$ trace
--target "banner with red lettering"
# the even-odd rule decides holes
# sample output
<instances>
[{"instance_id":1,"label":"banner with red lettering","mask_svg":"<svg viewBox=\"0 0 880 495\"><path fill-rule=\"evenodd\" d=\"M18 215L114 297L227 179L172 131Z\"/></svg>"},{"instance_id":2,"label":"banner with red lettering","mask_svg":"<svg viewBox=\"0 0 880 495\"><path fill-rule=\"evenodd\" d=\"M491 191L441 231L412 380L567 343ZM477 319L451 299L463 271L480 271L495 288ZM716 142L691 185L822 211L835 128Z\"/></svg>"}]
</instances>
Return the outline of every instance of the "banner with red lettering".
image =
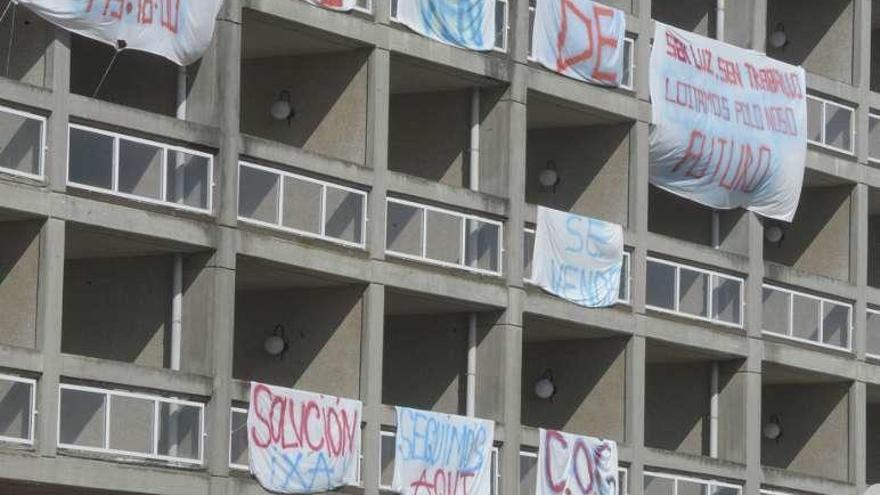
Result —
<instances>
[{"instance_id":1,"label":"banner with red lettering","mask_svg":"<svg viewBox=\"0 0 880 495\"><path fill-rule=\"evenodd\" d=\"M650 74L650 87L652 102L652 126L650 134L650 179L653 184L672 193L717 209L746 208L766 217L790 222L798 206L806 159L806 90L804 69L783 63L761 54L661 24L656 24Z\"/></svg>"},{"instance_id":2,"label":"banner with red lettering","mask_svg":"<svg viewBox=\"0 0 880 495\"><path fill-rule=\"evenodd\" d=\"M489 420L397 407L397 425L394 473L392 487L393 491L405 495L446 494L469 495L491 495L491 459L494 436L494 422Z\"/></svg>"},{"instance_id":3,"label":"banner with red lettering","mask_svg":"<svg viewBox=\"0 0 880 495\"><path fill-rule=\"evenodd\" d=\"M538 472L535 495L619 495L618 462L618 455L616 442L571 434L553 430L539 429Z\"/></svg>"},{"instance_id":4,"label":"banner with red lettering","mask_svg":"<svg viewBox=\"0 0 880 495\"><path fill-rule=\"evenodd\" d=\"M593 83L610 86L619 86L622 80L624 67L625 14L620 10L587 0L537 0L532 39L532 56L540 63L549 69L573 78Z\"/></svg>"},{"instance_id":5,"label":"banner with red lettering","mask_svg":"<svg viewBox=\"0 0 880 495\"><path fill-rule=\"evenodd\" d=\"M350 11L356 7L356 0L304 0L307 2L317 6L332 10L343 11Z\"/></svg>"},{"instance_id":6,"label":"banner with red lettering","mask_svg":"<svg viewBox=\"0 0 880 495\"><path fill-rule=\"evenodd\" d=\"M48 21L66 30L118 47L150 52L166 58L179 65L188 65L201 58L212 40L215 22L223 0L13 0L25 6Z\"/></svg>"},{"instance_id":7,"label":"banner with red lettering","mask_svg":"<svg viewBox=\"0 0 880 495\"><path fill-rule=\"evenodd\" d=\"M252 382L247 423L250 470L265 489L276 493L320 493L348 485L356 485L361 446L362 403L358 401Z\"/></svg>"}]
</instances>

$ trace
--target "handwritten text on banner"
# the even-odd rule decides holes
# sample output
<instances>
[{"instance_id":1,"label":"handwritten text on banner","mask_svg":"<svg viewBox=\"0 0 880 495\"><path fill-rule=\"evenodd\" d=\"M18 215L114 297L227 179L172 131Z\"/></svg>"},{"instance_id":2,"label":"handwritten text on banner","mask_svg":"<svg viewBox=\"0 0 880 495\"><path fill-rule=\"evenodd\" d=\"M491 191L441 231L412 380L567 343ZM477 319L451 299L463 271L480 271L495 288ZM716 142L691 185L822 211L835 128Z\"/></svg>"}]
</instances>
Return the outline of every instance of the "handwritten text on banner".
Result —
<instances>
[{"instance_id":1,"label":"handwritten text on banner","mask_svg":"<svg viewBox=\"0 0 880 495\"><path fill-rule=\"evenodd\" d=\"M625 16L622 11L587 0L537 0L532 42L532 54L536 60L549 69L570 77L602 85L620 86L623 75Z\"/></svg>"},{"instance_id":2,"label":"handwritten text on banner","mask_svg":"<svg viewBox=\"0 0 880 495\"><path fill-rule=\"evenodd\" d=\"M575 435L553 430L539 429L539 435L538 474L535 495L619 495L618 462L617 442Z\"/></svg>"},{"instance_id":3,"label":"handwritten text on banner","mask_svg":"<svg viewBox=\"0 0 880 495\"><path fill-rule=\"evenodd\" d=\"M362 404L358 401L252 382L247 424L248 432L250 469L261 485L269 491L281 493L320 493L346 485L356 485L361 445Z\"/></svg>"},{"instance_id":4,"label":"handwritten text on banner","mask_svg":"<svg viewBox=\"0 0 880 495\"><path fill-rule=\"evenodd\" d=\"M533 278L535 283L550 293L584 307L600 307L614 305L618 297L623 259L623 230L619 225L570 213L538 206L537 225L533 262Z\"/></svg>"},{"instance_id":5,"label":"handwritten text on banner","mask_svg":"<svg viewBox=\"0 0 880 495\"><path fill-rule=\"evenodd\" d=\"M494 436L494 422L487 420L397 407L397 427L393 490L404 495L491 495L491 453Z\"/></svg>"},{"instance_id":6,"label":"handwritten text on banner","mask_svg":"<svg viewBox=\"0 0 880 495\"><path fill-rule=\"evenodd\" d=\"M444 43L468 49L484 51L492 50L495 45L495 0L398 0L396 19L418 33Z\"/></svg>"},{"instance_id":7,"label":"handwritten text on banner","mask_svg":"<svg viewBox=\"0 0 880 495\"><path fill-rule=\"evenodd\" d=\"M670 192L714 208L725 209L743 207L767 217L787 221L792 220L798 204L803 180L806 152L806 102L804 70L772 59L767 56L657 23L651 60L650 85L652 104L652 127L650 137L650 179L653 184Z\"/></svg>"}]
</instances>

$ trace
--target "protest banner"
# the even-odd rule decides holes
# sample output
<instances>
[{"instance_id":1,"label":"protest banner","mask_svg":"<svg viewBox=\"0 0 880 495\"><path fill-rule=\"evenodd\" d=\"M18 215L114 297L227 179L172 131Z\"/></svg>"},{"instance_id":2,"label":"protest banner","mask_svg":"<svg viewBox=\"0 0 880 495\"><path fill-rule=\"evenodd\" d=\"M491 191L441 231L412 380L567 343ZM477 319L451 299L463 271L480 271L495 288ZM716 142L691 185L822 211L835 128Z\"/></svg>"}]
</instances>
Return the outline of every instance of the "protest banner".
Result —
<instances>
[{"instance_id":1,"label":"protest banner","mask_svg":"<svg viewBox=\"0 0 880 495\"><path fill-rule=\"evenodd\" d=\"M396 19L417 33L444 43L472 50L489 51L495 47L495 0L398 0Z\"/></svg>"},{"instance_id":2,"label":"protest banner","mask_svg":"<svg viewBox=\"0 0 880 495\"><path fill-rule=\"evenodd\" d=\"M303 0L314 5L331 10L344 11L350 11L356 7L356 0Z\"/></svg>"},{"instance_id":3,"label":"protest banner","mask_svg":"<svg viewBox=\"0 0 880 495\"><path fill-rule=\"evenodd\" d=\"M553 430L539 429L538 474L535 495L619 495L617 442L570 434Z\"/></svg>"}]
</instances>

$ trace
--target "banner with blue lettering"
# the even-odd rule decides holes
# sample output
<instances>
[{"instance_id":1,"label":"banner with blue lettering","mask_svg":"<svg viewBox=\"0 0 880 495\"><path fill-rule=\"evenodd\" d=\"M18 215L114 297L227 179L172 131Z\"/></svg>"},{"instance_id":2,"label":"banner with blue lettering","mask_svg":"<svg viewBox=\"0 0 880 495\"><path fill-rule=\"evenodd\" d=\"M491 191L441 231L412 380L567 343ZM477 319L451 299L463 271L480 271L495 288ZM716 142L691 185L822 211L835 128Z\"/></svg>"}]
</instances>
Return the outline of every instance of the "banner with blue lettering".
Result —
<instances>
[{"instance_id":1,"label":"banner with blue lettering","mask_svg":"<svg viewBox=\"0 0 880 495\"><path fill-rule=\"evenodd\" d=\"M444 43L468 49L484 51L492 50L495 45L495 0L398 0L396 19L417 33Z\"/></svg>"},{"instance_id":2,"label":"banner with blue lettering","mask_svg":"<svg viewBox=\"0 0 880 495\"><path fill-rule=\"evenodd\" d=\"M405 495L444 494L473 495L491 495L491 455L494 438L494 422L489 420L396 407L397 425L394 473L392 487L393 491Z\"/></svg>"},{"instance_id":3,"label":"banner with blue lettering","mask_svg":"<svg viewBox=\"0 0 880 495\"><path fill-rule=\"evenodd\" d=\"M608 86L620 86L623 77L624 63L625 14L620 10L587 0L537 0L532 39L532 56L540 63L549 69L575 79Z\"/></svg>"},{"instance_id":4,"label":"banner with blue lettering","mask_svg":"<svg viewBox=\"0 0 880 495\"><path fill-rule=\"evenodd\" d=\"M362 405L359 401L252 382L247 423L250 470L264 489L278 493L294 493L298 494L321 493L347 485L356 485L361 449L361 431Z\"/></svg>"},{"instance_id":5,"label":"banner with blue lettering","mask_svg":"<svg viewBox=\"0 0 880 495\"><path fill-rule=\"evenodd\" d=\"M614 305L618 298L623 258L623 228L619 225L592 218L539 206L538 209L533 261L533 282L550 293L584 307L601 307Z\"/></svg>"},{"instance_id":6,"label":"banner with blue lettering","mask_svg":"<svg viewBox=\"0 0 880 495\"><path fill-rule=\"evenodd\" d=\"M806 156L806 90L804 69L783 63L757 52L740 48L656 22L650 74L650 89L652 101L652 125L650 133L650 181L662 189L713 208L724 209L743 207L769 218L791 222L797 208L802 186Z\"/></svg>"},{"instance_id":7,"label":"banner with blue lettering","mask_svg":"<svg viewBox=\"0 0 880 495\"><path fill-rule=\"evenodd\" d=\"M616 495L620 493L618 474L618 457L617 444L613 441L571 434L553 430L539 429L538 472L535 495Z\"/></svg>"}]
</instances>

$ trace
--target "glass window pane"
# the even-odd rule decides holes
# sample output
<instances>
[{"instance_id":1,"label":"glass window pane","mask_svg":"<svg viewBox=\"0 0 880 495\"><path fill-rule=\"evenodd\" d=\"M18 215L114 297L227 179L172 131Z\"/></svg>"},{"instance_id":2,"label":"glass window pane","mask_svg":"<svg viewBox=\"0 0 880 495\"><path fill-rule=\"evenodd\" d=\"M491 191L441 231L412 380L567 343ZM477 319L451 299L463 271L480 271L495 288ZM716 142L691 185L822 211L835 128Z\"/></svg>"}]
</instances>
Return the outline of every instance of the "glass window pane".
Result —
<instances>
[{"instance_id":1,"label":"glass window pane","mask_svg":"<svg viewBox=\"0 0 880 495\"><path fill-rule=\"evenodd\" d=\"M729 487L714 486L711 491L711 495L741 495L741 488Z\"/></svg>"},{"instance_id":2,"label":"glass window pane","mask_svg":"<svg viewBox=\"0 0 880 495\"><path fill-rule=\"evenodd\" d=\"M427 220L426 245L426 257L434 260L457 264L461 264L463 260L461 250L461 241L463 218L458 216L431 210L426 210Z\"/></svg>"},{"instance_id":3,"label":"glass window pane","mask_svg":"<svg viewBox=\"0 0 880 495\"><path fill-rule=\"evenodd\" d=\"M230 463L233 464L247 466L249 462L248 457L248 441L247 418L247 412L242 412L234 411L231 416L230 451Z\"/></svg>"},{"instance_id":4,"label":"glass window pane","mask_svg":"<svg viewBox=\"0 0 880 495\"><path fill-rule=\"evenodd\" d=\"M644 495L675 495L675 481L671 479L652 476L647 474L644 477Z\"/></svg>"},{"instance_id":5,"label":"glass window pane","mask_svg":"<svg viewBox=\"0 0 880 495\"><path fill-rule=\"evenodd\" d=\"M279 175L268 171L242 166L240 170L239 213L240 216L273 224L277 224L277 216L279 205Z\"/></svg>"},{"instance_id":6,"label":"glass window pane","mask_svg":"<svg viewBox=\"0 0 880 495\"><path fill-rule=\"evenodd\" d=\"M422 256L422 235L423 209L414 206L392 202L387 202L387 217L386 248L391 251L417 256Z\"/></svg>"},{"instance_id":7,"label":"glass window pane","mask_svg":"<svg viewBox=\"0 0 880 495\"><path fill-rule=\"evenodd\" d=\"M811 98L807 98L807 139L813 141L821 143L822 128L824 124L822 120L822 101Z\"/></svg>"},{"instance_id":8,"label":"glass window pane","mask_svg":"<svg viewBox=\"0 0 880 495\"><path fill-rule=\"evenodd\" d=\"M0 168L36 175L41 174L40 165L43 150L41 149L43 126L41 121L10 113L2 112L0 116Z\"/></svg>"},{"instance_id":9,"label":"glass window pane","mask_svg":"<svg viewBox=\"0 0 880 495\"><path fill-rule=\"evenodd\" d=\"M708 495L708 486L704 483L700 483L679 479L677 482L677 495Z\"/></svg>"},{"instance_id":10,"label":"glass window pane","mask_svg":"<svg viewBox=\"0 0 880 495\"><path fill-rule=\"evenodd\" d=\"M319 235L321 231L322 185L320 184L291 177L284 177L284 191L282 221L282 226Z\"/></svg>"},{"instance_id":11,"label":"glass window pane","mask_svg":"<svg viewBox=\"0 0 880 495\"><path fill-rule=\"evenodd\" d=\"M524 234L524 257L523 274L525 279L532 279L532 268L534 252L535 234L534 232L525 231Z\"/></svg>"},{"instance_id":12,"label":"glass window pane","mask_svg":"<svg viewBox=\"0 0 880 495\"><path fill-rule=\"evenodd\" d=\"M534 495L537 481L537 457L522 455L519 456L520 462L520 495Z\"/></svg>"},{"instance_id":13,"label":"glass window pane","mask_svg":"<svg viewBox=\"0 0 880 495\"><path fill-rule=\"evenodd\" d=\"M708 317L708 282L709 278L708 274L691 270L684 268L680 268L679 280L680 286L679 295L680 299L679 304L679 311L688 314L704 317Z\"/></svg>"},{"instance_id":14,"label":"glass window pane","mask_svg":"<svg viewBox=\"0 0 880 495\"><path fill-rule=\"evenodd\" d=\"M168 165L166 201L207 210L209 202L209 185L211 181L208 157L186 153L187 152L169 150L167 154Z\"/></svg>"},{"instance_id":15,"label":"glass window pane","mask_svg":"<svg viewBox=\"0 0 880 495\"><path fill-rule=\"evenodd\" d=\"M145 399L114 395L110 397L110 431L109 448L116 450L148 454L153 454L154 401Z\"/></svg>"},{"instance_id":16,"label":"glass window pane","mask_svg":"<svg viewBox=\"0 0 880 495\"><path fill-rule=\"evenodd\" d=\"M500 271L499 266L500 226L468 218L466 228L466 240L465 245L467 266L495 272Z\"/></svg>"},{"instance_id":17,"label":"glass window pane","mask_svg":"<svg viewBox=\"0 0 880 495\"><path fill-rule=\"evenodd\" d=\"M104 448L105 434L105 395L100 393L67 389L62 389L59 408L60 428L59 434L60 442L64 444L93 447Z\"/></svg>"},{"instance_id":18,"label":"glass window pane","mask_svg":"<svg viewBox=\"0 0 880 495\"><path fill-rule=\"evenodd\" d=\"M74 183L107 189L112 189L113 147L114 137L102 134L98 134L71 127L70 132L68 181Z\"/></svg>"},{"instance_id":19,"label":"glass window pane","mask_svg":"<svg viewBox=\"0 0 880 495\"><path fill-rule=\"evenodd\" d=\"M381 470L380 485L386 487L390 487L393 481L394 461L395 457L396 439L394 435L383 435L381 438Z\"/></svg>"},{"instance_id":20,"label":"glass window pane","mask_svg":"<svg viewBox=\"0 0 880 495\"><path fill-rule=\"evenodd\" d=\"M159 406L159 420L160 424L158 450L159 455L188 459L198 459L200 453L201 425L201 409L194 406L163 402Z\"/></svg>"},{"instance_id":21,"label":"glass window pane","mask_svg":"<svg viewBox=\"0 0 880 495\"><path fill-rule=\"evenodd\" d=\"M712 298L713 304L713 318L722 321L734 324L740 324L742 321L741 316L742 304L740 291L742 282L735 280L716 276L714 277Z\"/></svg>"},{"instance_id":22,"label":"glass window pane","mask_svg":"<svg viewBox=\"0 0 880 495\"><path fill-rule=\"evenodd\" d=\"M815 299L793 294L793 336L811 341L818 342L819 336L819 301Z\"/></svg>"},{"instance_id":23,"label":"glass window pane","mask_svg":"<svg viewBox=\"0 0 880 495\"><path fill-rule=\"evenodd\" d=\"M623 63L622 86L626 88L632 87L632 64L633 58L634 42L627 38L624 43L623 58Z\"/></svg>"},{"instance_id":24,"label":"glass window pane","mask_svg":"<svg viewBox=\"0 0 880 495\"><path fill-rule=\"evenodd\" d=\"M26 440L30 439L30 431L32 419L32 400L33 386L29 383L25 383L8 380L0 379L0 437Z\"/></svg>"},{"instance_id":25,"label":"glass window pane","mask_svg":"<svg viewBox=\"0 0 880 495\"><path fill-rule=\"evenodd\" d=\"M789 335L790 307L790 294L786 292L766 287L763 287L763 295L762 326L765 331L783 335Z\"/></svg>"},{"instance_id":26,"label":"glass window pane","mask_svg":"<svg viewBox=\"0 0 880 495\"><path fill-rule=\"evenodd\" d=\"M536 12L535 7L535 2L532 0L530 0L529 15L529 21L528 38L529 42L528 49L528 55L531 56L532 54L533 32Z\"/></svg>"},{"instance_id":27,"label":"glass window pane","mask_svg":"<svg viewBox=\"0 0 880 495\"><path fill-rule=\"evenodd\" d=\"M506 49L504 37L507 23L506 14L507 16L506 2L496 1L495 4L495 48Z\"/></svg>"},{"instance_id":28,"label":"glass window pane","mask_svg":"<svg viewBox=\"0 0 880 495\"><path fill-rule=\"evenodd\" d=\"M848 344L848 337L849 317L850 307L825 301L822 305L823 311L823 321L822 325L823 335L823 342L826 344L846 348Z\"/></svg>"},{"instance_id":29,"label":"glass window pane","mask_svg":"<svg viewBox=\"0 0 880 495\"><path fill-rule=\"evenodd\" d=\"M363 196L353 192L328 186L326 192L325 236L356 243L363 242L363 225L364 205Z\"/></svg>"},{"instance_id":30,"label":"glass window pane","mask_svg":"<svg viewBox=\"0 0 880 495\"><path fill-rule=\"evenodd\" d=\"M869 157L880 161L880 117L872 116L869 119Z\"/></svg>"},{"instance_id":31,"label":"glass window pane","mask_svg":"<svg viewBox=\"0 0 880 495\"><path fill-rule=\"evenodd\" d=\"M390 17L393 19L397 17L398 0L391 0Z\"/></svg>"},{"instance_id":32,"label":"glass window pane","mask_svg":"<svg viewBox=\"0 0 880 495\"><path fill-rule=\"evenodd\" d=\"M867 317L867 352L876 356L880 356L880 313L868 312Z\"/></svg>"},{"instance_id":33,"label":"glass window pane","mask_svg":"<svg viewBox=\"0 0 880 495\"><path fill-rule=\"evenodd\" d=\"M852 127L853 111L847 108L831 104L826 104L825 110L826 114L826 128L825 143L832 146L848 151L852 151Z\"/></svg>"},{"instance_id":34,"label":"glass window pane","mask_svg":"<svg viewBox=\"0 0 880 495\"><path fill-rule=\"evenodd\" d=\"M121 139L119 143L119 165L118 190L121 192L158 200L162 200L162 183L163 149L152 145Z\"/></svg>"},{"instance_id":35,"label":"glass window pane","mask_svg":"<svg viewBox=\"0 0 880 495\"><path fill-rule=\"evenodd\" d=\"M675 310L675 267L670 265L650 260L647 261L646 294L646 305L672 310Z\"/></svg>"},{"instance_id":36,"label":"glass window pane","mask_svg":"<svg viewBox=\"0 0 880 495\"><path fill-rule=\"evenodd\" d=\"M629 270L630 256L624 254L621 269L620 284L618 298L619 300L629 302L630 299L629 294L629 278L630 274Z\"/></svg>"}]
</instances>

